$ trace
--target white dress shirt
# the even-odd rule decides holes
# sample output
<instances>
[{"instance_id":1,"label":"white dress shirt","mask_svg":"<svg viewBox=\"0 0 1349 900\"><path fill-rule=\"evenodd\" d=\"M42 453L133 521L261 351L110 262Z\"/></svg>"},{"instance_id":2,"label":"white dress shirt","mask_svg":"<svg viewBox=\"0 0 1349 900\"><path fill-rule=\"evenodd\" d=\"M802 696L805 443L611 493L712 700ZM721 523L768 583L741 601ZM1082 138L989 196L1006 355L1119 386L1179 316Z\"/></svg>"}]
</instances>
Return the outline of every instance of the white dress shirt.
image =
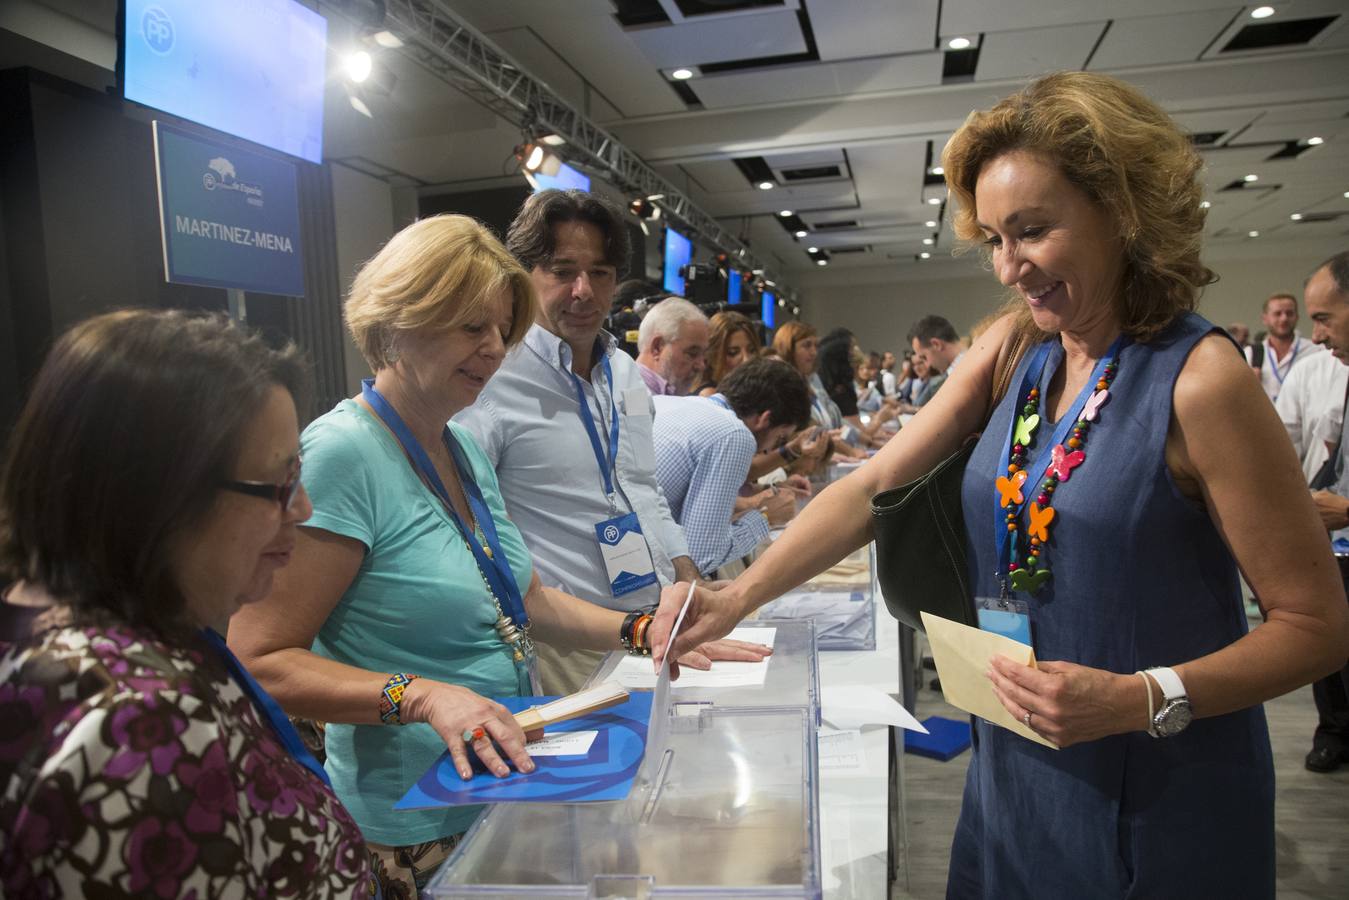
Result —
<instances>
[{"instance_id":1,"label":"white dress shirt","mask_svg":"<svg viewBox=\"0 0 1349 900\"><path fill-rule=\"evenodd\" d=\"M571 378L572 351L565 342L535 323L520 345L511 351L475 403L454 418L471 431L494 466L509 516L523 535L542 583L611 609L630 610L659 602L659 583L614 597L594 527L615 515L606 496L601 471L579 411L575 384ZM661 584L674 582L673 558L688 555L687 542L656 482L651 398L635 364L606 332L600 332L599 343L612 368L613 385L607 383L598 353L589 380L580 381L607 456L612 397L621 417L615 479L617 514L636 513Z\"/></svg>"},{"instance_id":2,"label":"white dress shirt","mask_svg":"<svg viewBox=\"0 0 1349 900\"><path fill-rule=\"evenodd\" d=\"M1325 348L1301 337L1295 331L1291 350L1276 364L1268 337L1263 341L1264 358L1260 367L1261 384L1271 401L1276 402L1283 385L1293 367L1317 354L1325 352ZM1250 350L1246 349L1247 359L1251 359Z\"/></svg>"},{"instance_id":3,"label":"white dress shirt","mask_svg":"<svg viewBox=\"0 0 1349 900\"><path fill-rule=\"evenodd\" d=\"M1339 438L1346 386L1349 381L1349 366L1342 363L1331 353L1322 352L1310 355L1290 369L1279 394L1275 406L1302 463L1305 477L1309 480L1318 472L1328 457L1327 442L1335 443Z\"/></svg>"}]
</instances>

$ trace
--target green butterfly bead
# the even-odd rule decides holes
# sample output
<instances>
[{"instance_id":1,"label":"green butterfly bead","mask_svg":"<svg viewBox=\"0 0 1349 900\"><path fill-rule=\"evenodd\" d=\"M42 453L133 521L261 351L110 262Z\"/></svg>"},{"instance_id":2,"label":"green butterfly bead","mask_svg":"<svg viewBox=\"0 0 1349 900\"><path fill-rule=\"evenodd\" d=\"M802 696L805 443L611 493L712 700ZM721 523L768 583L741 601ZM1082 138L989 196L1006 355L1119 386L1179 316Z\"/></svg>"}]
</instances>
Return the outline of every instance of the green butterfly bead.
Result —
<instances>
[{"instance_id":1,"label":"green butterfly bead","mask_svg":"<svg viewBox=\"0 0 1349 900\"><path fill-rule=\"evenodd\" d=\"M1042 569L1032 572L1026 569L1018 569L1010 573L1012 587L1016 590L1037 593L1049 579L1052 575L1048 569Z\"/></svg>"},{"instance_id":2,"label":"green butterfly bead","mask_svg":"<svg viewBox=\"0 0 1349 900\"><path fill-rule=\"evenodd\" d=\"M1019 416L1016 423L1014 442L1024 445L1028 445L1031 441L1035 430L1040 422L1040 417L1036 414L1028 417L1024 416Z\"/></svg>"}]
</instances>

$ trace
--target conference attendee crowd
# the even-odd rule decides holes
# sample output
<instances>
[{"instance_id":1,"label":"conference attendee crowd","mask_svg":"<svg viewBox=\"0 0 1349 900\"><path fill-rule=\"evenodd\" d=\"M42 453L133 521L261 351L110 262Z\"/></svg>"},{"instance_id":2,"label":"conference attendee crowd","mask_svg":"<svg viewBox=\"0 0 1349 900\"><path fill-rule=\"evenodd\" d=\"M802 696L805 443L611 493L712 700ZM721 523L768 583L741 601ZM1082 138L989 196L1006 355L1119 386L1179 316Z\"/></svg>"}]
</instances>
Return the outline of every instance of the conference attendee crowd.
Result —
<instances>
[{"instance_id":1,"label":"conference attendee crowd","mask_svg":"<svg viewBox=\"0 0 1349 900\"><path fill-rule=\"evenodd\" d=\"M1274 781L1262 702L1313 682L1320 721L1305 766L1326 773L1349 761L1349 610L1332 550L1349 560L1349 249L1315 268L1299 290L1314 331L1298 335L1299 294L1270 296L1254 344L1243 325L1219 330L1194 310L1211 273L1200 261L1199 160L1188 139L1152 101L1117 79L1074 72L1046 77L965 121L942 153L958 238L982 243L995 277L1015 295L962 337L937 303L887 346L792 319L771 330L739 313L646 293L633 354L604 328L632 256L624 214L598 195L569 189L533 193L502 238L465 215L434 215L400 230L355 275L343 322L371 372L358 391L329 410L311 410L305 360L220 316L127 308L76 325L51 349L7 444L0 494L0 893L7 897L419 896L481 812L481 807L395 811L394 803L448 749L459 774L532 772L531 739L498 699L575 692L611 650L675 660L681 668L766 659L772 648L726 638L738 621L872 540L870 498L918 478L978 434L962 483L973 601L1013 597L1032 623L1037 667L995 662L989 684L1006 710L1061 751L979 721L950 862L949 897L1274 896ZM670 647L671 621L694 585L685 627ZM1251 634L1242 585L1256 602ZM856 469L829 482L838 461Z\"/></svg>"}]
</instances>

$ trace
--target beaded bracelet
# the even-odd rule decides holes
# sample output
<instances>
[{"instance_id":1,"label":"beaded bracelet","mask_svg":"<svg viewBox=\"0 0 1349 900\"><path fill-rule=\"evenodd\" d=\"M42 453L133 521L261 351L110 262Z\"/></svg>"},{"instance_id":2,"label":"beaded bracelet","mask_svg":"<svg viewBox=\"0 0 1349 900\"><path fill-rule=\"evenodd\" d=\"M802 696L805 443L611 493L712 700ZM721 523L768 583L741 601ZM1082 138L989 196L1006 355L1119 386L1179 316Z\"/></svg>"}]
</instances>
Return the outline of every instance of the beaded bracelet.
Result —
<instances>
[{"instance_id":1,"label":"beaded bracelet","mask_svg":"<svg viewBox=\"0 0 1349 900\"><path fill-rule=\"evenodd\" d=\"M419 679L419 675L403 673L394 673L383 686L379 702L380 719L384 724L401 725L405 724L401 718L401 701L407 686L414 680Z\"/></svg>"},{"instance_id":2,"label":"beaded bracelet","mask_svg":"<svg viewBox=\"0 0 1349 900\"><path fill-rule=\"evenodd\" d=\"M652 606L635 610L629 613L625 618L620 629L620 641L625 650L631 655L646 656L650 655L650 648L644 644L645 633L653 617L656 607Z\"/></svg>"}]
</instances>

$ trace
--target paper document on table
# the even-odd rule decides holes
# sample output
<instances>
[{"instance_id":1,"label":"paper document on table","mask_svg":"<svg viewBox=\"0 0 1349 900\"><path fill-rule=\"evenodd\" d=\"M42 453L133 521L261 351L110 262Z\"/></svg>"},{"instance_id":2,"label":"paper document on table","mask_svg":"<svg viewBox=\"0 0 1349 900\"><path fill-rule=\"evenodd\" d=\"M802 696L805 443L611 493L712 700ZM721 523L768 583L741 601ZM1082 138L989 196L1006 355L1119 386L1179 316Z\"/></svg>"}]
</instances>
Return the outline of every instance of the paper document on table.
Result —
<instances>
[{"instance_id":1,"label":"paper document on table","mask_svg":"<svg viewBox=\"0 0 1349 900\"><path fill-rule=\"evenodd\" d=\"M526 750L532 757L545 756L586 756L599 733L596 729L588 731L547 733L542 739L527 744Z\"/></svg>"},{"instance_id":2,"label":"paper document on table","mask_svg":"<svg viewBox=\"0 0 1349 900\"><path fill-rule=\"evenodd\" d=\"M950 704L1038 743L1056 749L1060 748L1011 715L997 698L990 681L985 674L990 668L993 655L1000 655L1024 665L1035 666L1033 648L1007 637L952 621L923 611L922 617L945 699Z\"/></svg>"},{"instance_id":3,"label":"paper document on table","mask_svg":"<svg viewBox=\"0 0 1349 900\"><path fill-rule=\"evenodd\" d=\"M768 664L772 657L768 656L759 662L714 661L710 670L700 670L681 665L679 679L670 684L673 689L697 687L710 688L762 686L765 682ZM617 682L630 690L653 689L657 683L656 674L652 671L650 660L642 657L625 656L605 679ZM751 642L773 646L776 628L741 627L733 630L725 639Z\"/></svg>"},{"instance_id":4,"label":"paper document on table","mask_svg":"<svg viewBox=\"0 0 1349 900\"><path fill-rule=\"evenodd\" d=\"M865 725L891 725L927 734L927 729L920 723L900 704L888 694L870 685L830 685L822 687L820 697L822 718L839 730L857 729Z\"/></svg>"}]
</instances>

